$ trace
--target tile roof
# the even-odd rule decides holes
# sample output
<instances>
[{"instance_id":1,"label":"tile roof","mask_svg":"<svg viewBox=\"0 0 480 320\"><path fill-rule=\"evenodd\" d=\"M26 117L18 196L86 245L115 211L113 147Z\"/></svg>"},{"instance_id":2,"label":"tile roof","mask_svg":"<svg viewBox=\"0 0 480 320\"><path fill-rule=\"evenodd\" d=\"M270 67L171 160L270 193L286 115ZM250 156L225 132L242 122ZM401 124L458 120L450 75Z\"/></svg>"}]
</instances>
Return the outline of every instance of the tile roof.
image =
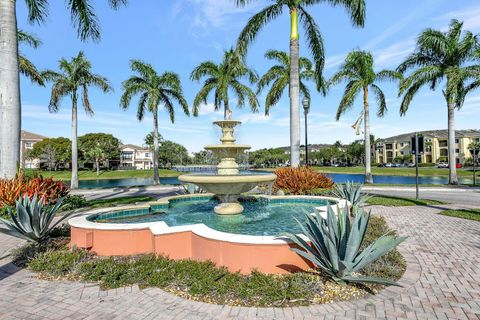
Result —
<instances>
[{"instance_id":1,"label":"tile roof","mask_svg":"<svg viewBox=\"0 0 480 320\"><path fill-rule=\"evenodd\" d=\"M131 144L125 144L120 146L120 149L124 149L128 148L136 150L148 150L148 148L135 145Z\"/></svg>"},{"instance_id":2,"label":"tile roof","mask_svg":"<svg viewBox=\"0 0 480 320\"><path fill-rule=\"evenodd\" d=\"M47 138L47 137L34 133L23 130L21 130L21 140L39 140L39 141Z\"/></svg>"},{"instance_id":3,"label":"tile roof","mask_svg":"<svg viewBox=\"0 0 480 320\"><path fill-rule=\"evenodd\" d=\"M429 137L443 139L448 139L448 130L429 130L427 131L419 131L418 133L426 137ZM382 139L378 141L385 142L398 142L410 141L411 137L415 134L415 132L412 132L403 134ZM480 130L470 129L468 130L457 130L455 135L457 138L468 137L480 137Z\"/></svg>"}]
</instances>

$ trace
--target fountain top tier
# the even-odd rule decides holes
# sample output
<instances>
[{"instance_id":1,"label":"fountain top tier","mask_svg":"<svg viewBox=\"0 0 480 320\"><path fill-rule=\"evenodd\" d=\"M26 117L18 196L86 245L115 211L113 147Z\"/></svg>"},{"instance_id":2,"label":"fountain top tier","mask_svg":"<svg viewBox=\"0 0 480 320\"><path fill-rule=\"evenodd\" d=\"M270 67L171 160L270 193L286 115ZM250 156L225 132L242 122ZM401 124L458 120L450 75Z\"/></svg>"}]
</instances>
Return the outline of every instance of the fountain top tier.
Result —
<instances>
[{"instance_id":1,"label":"fountain top tier","mask_svg":"<svg viewBox=\"0 0 480 320\"><path fill-rule=\"evenodd\" d=\"M238 126L242 122L234 120L223 120L214 122L212 123L220 127L222 131L221 144L219 145L213 145L205 146L205 149L210 151L221 160L217 168L218 175L239 175L239 167L235 159L246 150L252 148L248 145L235 144L234 131L236 126Z\"/></svg>"}]
</instances>

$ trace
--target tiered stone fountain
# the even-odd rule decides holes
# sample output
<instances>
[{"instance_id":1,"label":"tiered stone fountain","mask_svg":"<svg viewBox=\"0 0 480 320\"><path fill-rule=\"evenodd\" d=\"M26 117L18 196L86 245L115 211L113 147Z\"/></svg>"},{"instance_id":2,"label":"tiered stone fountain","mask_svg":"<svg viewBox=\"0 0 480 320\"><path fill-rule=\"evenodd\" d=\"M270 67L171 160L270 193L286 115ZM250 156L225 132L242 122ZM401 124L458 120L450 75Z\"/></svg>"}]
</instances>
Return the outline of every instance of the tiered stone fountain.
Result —
<instances>
[{"instance_id":1,"label":"tiered stone fountain","mask_svg":"<svg viewBox=\"0 0 480 320\"><path fill-rule=\"evenodd\" d=\"M203 175L195 174L181 175L179 178L180 181L197 185L203 189L214 194L219 198L220 202L214 209L215 213L223 215L231 215L243 213L243 207L238 201L241 194L250 191L258 185L264 183L273 183L277 177L273 174L241 174L236 159L241 154L246 150L252 148L248 145L235 144L234 131L235 127L241 123L240 121L232 120L215 121L214 124L219 126L222 131L222 137L220 140L223 144L206 146L205 149L213 152L220 160L217 169L217 174L211 175Z\"/></svg>"}]
</instances>

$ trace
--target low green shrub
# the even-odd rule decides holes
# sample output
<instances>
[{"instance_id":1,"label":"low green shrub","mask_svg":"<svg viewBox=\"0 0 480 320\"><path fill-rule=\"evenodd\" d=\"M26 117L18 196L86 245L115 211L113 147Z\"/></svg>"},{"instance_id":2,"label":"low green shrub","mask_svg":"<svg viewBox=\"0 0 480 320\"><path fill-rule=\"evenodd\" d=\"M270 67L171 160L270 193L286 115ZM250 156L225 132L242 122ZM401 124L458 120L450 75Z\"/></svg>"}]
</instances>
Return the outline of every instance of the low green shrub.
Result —
<instances>
[{"instance_id":1,"label":"low green shrub","mask_svg":"<svg viewBox=\"0 0 480 320\"><path fill-rule=\"evenodd\" d=\"M326 188L316 188L306 192L305 195L318 196L330 197L334 197L335 196L332 188L324 189Z\"/></svg>"},{"instance_id":2,"label":"low green shrub","mask_svg":"<svg viewBox=\"0 0 480 320\"><path fill-rule=\"evenodd\" d=\"M86 207L90 204L88 202L86 199L83 195L68 195L63 201L61 209L61 211L67 211L74 210Z\"/></svg>"},{"instance_id":3,"label":"low green shrub","mask_svg":"<svg viewBox=\"0 0 480 320\"><path fill-rule=\"evenodd\" d=\"M299 273L283 276L271 275L255 272L248 276L230 272L224 267L217 267L211 262L201 262L189 260L181 260L177 261L153 255L145 255L132 258L101 258L91 260L80 265L78 271L83 280L100 282L103 288L116 288L127 285L138 284L142 287L157 287L178 293L182 293L186 296L221 304L237 302L243 305L269 306L290 301L301 300L305 304L323 291L323 279L317 275L305 273Z\"/></svg>"},{"instance_id":4,"label":"low green shrub","mask_svg":"<svg viewBox=\"0 0 480 320\"><path fill-rule=\"evenodd\" d=\"M406 261L398 250L395 249L390 251L373 263L364 268L361 272L368 276L385 278L393 280L399 280L405 271L406 269ZM385 219L380 216L371 216L370 220L361 249L362 250L372 243L377 239L383 235L388 234L395 236L397 236L397 234L394 230L390 229Z\"/></svg>"},{"instance_id":5,"label":"low green shrub","mask_svg":"<svg viewBox=\"0 0 480 320\"><path fill-rule=\"evenodd\" d=\"M64 276L72 272L79 263L87 258L89 254L87 251L76 249L70 250L64 249L62 250L50 250L40 253L36 255L35 259L31 260L28 265L33 271L38 272L43 272L53 276Z\"/></svg>"}]
</instances>

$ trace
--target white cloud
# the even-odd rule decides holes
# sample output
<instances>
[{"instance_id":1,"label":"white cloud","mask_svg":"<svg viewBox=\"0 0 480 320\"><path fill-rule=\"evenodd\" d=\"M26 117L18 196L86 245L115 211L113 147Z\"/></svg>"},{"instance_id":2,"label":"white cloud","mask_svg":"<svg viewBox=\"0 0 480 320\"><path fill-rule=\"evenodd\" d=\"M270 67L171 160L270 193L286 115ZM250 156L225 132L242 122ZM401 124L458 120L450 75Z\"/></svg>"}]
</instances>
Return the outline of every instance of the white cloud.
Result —
<instances>
[{"instance_id":1,"label":"white cloud","mask_svg":"<svg viewBox=\"0 0 480 320\"><path fill-rule=\"evenodd\" d=\"M255 123L263 123L268 122L272 119L268 116L266 116L262 113L245 113L237 117L234 117L235 119L240 121L244 124Z\"/></svg>"},{"instance_id":2,"label":"white cloud","mask_svg":"<svg viewBox=\"0 0 480 320\"><path fill-rule=\"evenodd\" d=\"M325 61L325 69L329 69L337 66L344 62L345 59L347 54L340 54L329 57Z\"/></svg>"},{"instance_id":3,"label":"white cloud","mask_svg":"<svg viewBox=\"0 0 480 320\"><path fill-rule=\"evenodd\" d=\"M457 19L464 22L464 30L468 30L473 32L480 30L480 18L479 20L480 12L480 5L476 5L471 7L453 11L451 11L446 14L439 17L435 20L439 20L447 22L452 19Z\"/></svg>"},{"instance_id":4,"label":"white cloud","mask_svg":"<svg viewBox=\"0 0 480 320\"><path fill-rule=\"evenodd\" d=\"M205 115L216 114L222 114L222 111L220 110L216 111L215 109L215 105L212 103L208 103L206 104L201 104L199 110L199 116Z\"/></svg>"},{"instance_id":5,"label":"white cloud","mask_svg":"<svg viewBox=\"0 0 480 320\"><path fill-rule=\"evenodd\" d=\"M405 40L393 44L389 46L379 50L373 52L375 59L376 66L381 68L386 67L395 66L404 58L414 50L415 42L413 38Z\"/></svg>"},{"instance_id":6,"label":"white cloud","mask_svg":"<svg viewBox=\"0 0 480 320\"><path fill-rule=\"evenodd\" d=\"M469 116L474 115L478 116L479 113L480 115L480 94L476 94L478 95L472 95L466 98L464 105L458 112L459 116Z\"/></svg>"},{"instance_id":7,"label":"white cloud","mask_svg":"<svg viewBox=\"0 0 480 320\"><path fill-rule=\"evenodd\" d=\"M226 26L234 15L251 12L261 4L257 2L244 7L237 7L232 0L181 0L172 7L172 14L175 16L179 14L188 7L192 8L194 11L194 15L191 26L203 28L208 28L215 27L217 28Z\"/></svg>"}]
</instances>

